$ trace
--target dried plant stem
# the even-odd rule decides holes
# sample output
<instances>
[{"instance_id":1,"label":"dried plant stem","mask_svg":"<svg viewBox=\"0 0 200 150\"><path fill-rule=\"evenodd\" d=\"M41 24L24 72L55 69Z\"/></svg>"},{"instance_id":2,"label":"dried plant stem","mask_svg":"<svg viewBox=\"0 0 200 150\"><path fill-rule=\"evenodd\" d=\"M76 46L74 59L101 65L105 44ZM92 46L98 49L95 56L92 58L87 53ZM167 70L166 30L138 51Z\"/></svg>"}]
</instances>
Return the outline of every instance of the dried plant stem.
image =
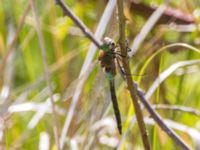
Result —
<instances>
[{"instance_id":1,"label":"dried plant stem","mask_svg":"<svg viewBox=\"0 0 200 150\"><path fill-rule=\"evenodd\" d=\"M144 94L140 89L139 91L138 87L136 83L134 83L135 90L139 98L139 99L151 115L151 116L164 131L184 150L191 150L191 149L177 134L171 129L166 125L158 113L154 110L146 99L145 99Z\"/></svg>"},{"instance_id":2,"label":"dried plant stem","mask_svg":"<svg viewBox=\"0 0 200 150\"><path fill-rule=\"evenodd\" d=\"M30 4L32 9L36 24L36 28L39 40L41 50L43 61L44 68L45 74L45 80L46 80L49 91L49 96L51 104L52 113L52 117L53 129L55 141L57 148L57 150L61 150L60 149L59 141L58 130L57 122L56 115L57 117L54 104L53 92L53 89L51 84L50 73L48 66L48 64L46 50L44 42L43 33L42 35L41 27L39 22L39 18L37 14L35 5L34 0L30 0Z\"/></svg>"},{"instance_id":3,"label":"dried plant stem","mask_svg":"<svg viewBox=\"0 0 200 150\"><path fill-rule=\"evenodd\" d=\"M71 18L82 31L98 48L100 48L100 44L101 45L99 41L97 41L92 33L79 18L73 13L70 9L63 1L64 0L55 0L56 4L57 4L62 8L63 12Z\"/></svg>"},{"instance_id":4,"label":"dried plant stem","mask_svg":"<svg viewBox=\"0 0 200 150\"><path fill-rule=\"evenodd\" d=\"M135 109L136 117L140 131L142 136L142 140L144 145L145 150L149 150L151 149L150 144L148 138L147 132L143 118L143 115L139 105L138 100L136 93L134 89L132 77L131 76L127 76L126 79L128 87L128 89L130 93L134 108ZM121 54L125 56L127 55L127 48L125 44L126 43L125 36L125 21L123 4L123 0L117 0L118 13L119 19L119 28L120 34L119 43L121 50ZM131 74L130 68L129 66L129 62L126 56L122 59L123 67L124 69L126 74Z\"/></svg>"}]
</instances>

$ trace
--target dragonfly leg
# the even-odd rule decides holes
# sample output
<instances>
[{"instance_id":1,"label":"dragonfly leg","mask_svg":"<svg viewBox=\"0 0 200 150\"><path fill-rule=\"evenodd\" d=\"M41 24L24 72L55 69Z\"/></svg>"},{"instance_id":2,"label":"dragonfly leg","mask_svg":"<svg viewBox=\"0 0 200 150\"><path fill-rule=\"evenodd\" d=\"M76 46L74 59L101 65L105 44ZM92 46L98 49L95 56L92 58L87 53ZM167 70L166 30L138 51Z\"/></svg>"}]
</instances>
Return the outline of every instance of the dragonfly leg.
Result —
<instances>
[{"instance_id":1,"label":"dragonfly leg","mask_svg":"<svg viewBox=\"0 0 200 150\"><path fill-rule=\"evenodd\" d=\"M145 76L145 73L144 75L130 74L126 73L123 68L119 61L120 59L121 61L121 57L117 56L116 55L116 60L118 67L120 71L120 73L123 79L125 79L125 76Z\"/></svg>"},{"instance_id":2,"label":"dragonfly leg","mask_svg":"<svg viewBox=\"0 0 200 150\"><path fill-rule=\"evenodd\" d=\"M123 58L127 57L127 55L123 55L119 52L116 52L112 53L116 56L119 56Z\"/></svg>"}]
</instances>

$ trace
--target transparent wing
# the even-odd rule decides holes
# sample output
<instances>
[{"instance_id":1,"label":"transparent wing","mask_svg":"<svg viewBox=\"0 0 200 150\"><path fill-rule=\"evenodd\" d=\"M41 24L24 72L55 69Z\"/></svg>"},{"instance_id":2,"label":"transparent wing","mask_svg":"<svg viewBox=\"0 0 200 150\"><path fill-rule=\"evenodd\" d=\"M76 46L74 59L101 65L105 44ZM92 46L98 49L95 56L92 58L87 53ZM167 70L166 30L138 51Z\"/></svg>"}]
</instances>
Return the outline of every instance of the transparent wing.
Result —
<instances>
[{"instance_id":1,"label":"transparent wing","mask_svg":"<svg viewBox=\"0 0 200 150\"><path fill-rule=\"evenodd\" d=\"M96 61L92 64L91 64L87 72L82 76L75 80L71 82L69 86L67 86L66 90L64 92L62 99L65 101L71 99L74 94L76 88L78 88L77 85L81 82L86 82L86 79L87 81L89 75L94 68L97 64L97 61Z\"/></svg>"},{"instance_id":2,"label":"transparent wing","mask_svg":"<svg viewBox=\"0 0 200 150\"><path fill-rule=\"evenodd\" d=\"M117 11L115 7L115 12L114 10L110 21L106 31L105 34L105 36L109 37L115 40L115 42L118 38L119 34L118 22L117 15Z\"/></svg>"}]
</instances>

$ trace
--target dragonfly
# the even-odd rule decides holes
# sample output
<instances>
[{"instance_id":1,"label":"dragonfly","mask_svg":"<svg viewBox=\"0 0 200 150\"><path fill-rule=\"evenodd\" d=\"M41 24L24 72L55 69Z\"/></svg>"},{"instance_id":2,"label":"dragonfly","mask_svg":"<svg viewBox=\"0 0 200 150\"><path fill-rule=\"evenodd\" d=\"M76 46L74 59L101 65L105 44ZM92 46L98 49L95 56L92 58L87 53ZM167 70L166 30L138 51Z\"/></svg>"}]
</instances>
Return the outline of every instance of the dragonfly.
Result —
<instances>
[{"instance_id":1,"label":"dragonfly","mask_svg":"<svg viewBox=\"0 0 200 150\"><path fill-rule=\"evenodd\" d=\"M101 46L101 50L99 51L99 55L98 59L100 62L101 67L102 67L109 82L111 98L115 115L117 126L119 133L122 134L122 128L121 117L120 112L116 95L115 88L115 83L114 78L116 74L116 65L115 63L116 61L119 66L119 61L117 58L117 56L121 56L120 53L117 52L117 47L118 47L115 43L113 39L106 37L103 39L103 43Z\"/></svg>"}]
</instances>

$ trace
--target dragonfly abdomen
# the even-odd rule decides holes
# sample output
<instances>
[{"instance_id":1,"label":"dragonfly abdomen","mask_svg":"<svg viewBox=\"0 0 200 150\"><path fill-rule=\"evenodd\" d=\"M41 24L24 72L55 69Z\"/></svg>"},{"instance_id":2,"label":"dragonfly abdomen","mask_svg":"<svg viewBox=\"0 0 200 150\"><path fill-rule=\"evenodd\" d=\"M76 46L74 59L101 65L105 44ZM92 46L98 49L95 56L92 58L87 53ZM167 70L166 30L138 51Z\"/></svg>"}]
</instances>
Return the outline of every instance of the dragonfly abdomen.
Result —
<instances>
[{"instance_id":1,"label":"dragonfly abdomen","mask_svg":"<svg viewBox=\"0 0 200 150\"><path fill-rule=\"evenodd\" d=\"M114 79L109 81L111 94L111 98L112 102L115 115L115 116L117 123L117 127L119 131L120 135L122 132L121 117L119 108L118 104L115 90Z\"/></svg>"}]
</instances>

